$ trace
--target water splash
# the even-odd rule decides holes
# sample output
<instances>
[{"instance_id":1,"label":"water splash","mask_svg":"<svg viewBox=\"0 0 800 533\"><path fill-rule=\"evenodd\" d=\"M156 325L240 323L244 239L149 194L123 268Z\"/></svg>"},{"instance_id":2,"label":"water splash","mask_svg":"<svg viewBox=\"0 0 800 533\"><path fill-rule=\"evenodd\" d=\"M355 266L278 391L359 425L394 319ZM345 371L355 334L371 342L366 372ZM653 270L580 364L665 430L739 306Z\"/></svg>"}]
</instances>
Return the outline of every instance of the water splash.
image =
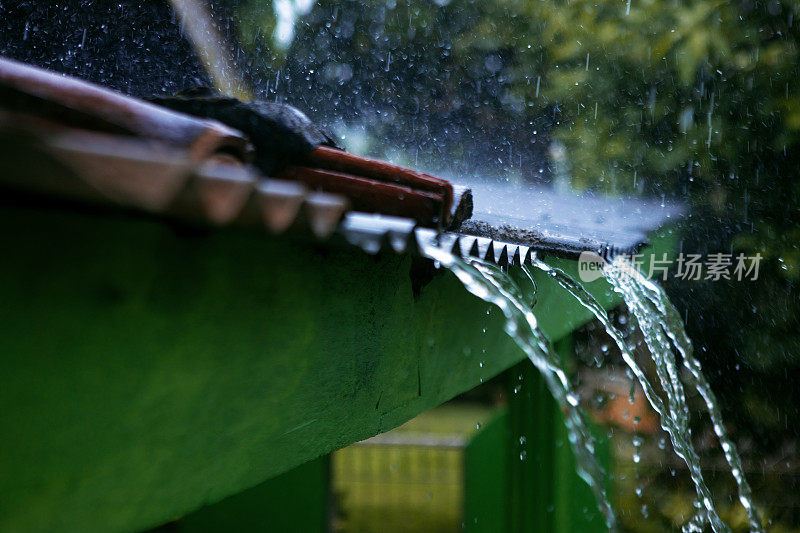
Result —
<instances>
[{"instance_id":1,"label":"water splash","mask_svg":"<svg viewBox=\"0 0 800 533\"><path fill-rule=\"evenodd\" d=\"M738 488L739 500L746 512L751 531L758 532L764 531L759 514L753 502L751 489L744 474L741 460L735 445L728 435L723 422L717 399L702 371L701 363L694 357L692 344L685 330L680 316L660 286L646 278L627 261L621 258L605 269L607 279L624 297L629 307L633 304L650 313L650 322L654 316L660 319L652 326L663 331L681 356L683 365L688 370L687 381L701 395L722 449Z\"/></svg>"},{"instance_id":2,"label":"water splash","mask_svg":"<svg viewBox=\"0 0 800 533\"><path fill-rule=\"evenodd\" d=\"M424 254L452 272L463 284L468 291L479 298L500 308L506 319L505 330L520 347L541 373L552 395L565 414L565 422L571 446L575 456L579 474L593 491L607 526L611 530L616 530L616 517L604 487L605 473L597 461L594 440L578 406L578 397L573 388L558 356L552 351L547 340L538 327L536 319L529 307L523 303L524 295L508 274L493 265L479 261L465 262L444 249L432 245L423 247Z\"/></svg>"},{"instance_id":3,"label":"water splash","mask_svg":"<svg viewBox=\"0 0 800 533\"><path fill-rule=\"evenodd\" d=\"M664 394L662 398L634 357L622 334L612 323L603 307L578 283L562 271L532 257L533 265L547 273L571 294L599 320L620 349L623 359L641 386L648 401L659 416L662 427L669 435L676 453L687 465L697 494L696 506L699 510L682 528L684 532L701 531L708 525L717 533L730 531L717 512L711 492L704 480L698 455L692 443L689 412L677 355L688 372L684 380L702 396L739 491L739 499L747 514L752 532L764 532L763 527L752 499L751 489L745 478L740 458L724 427L716 398L703 374L700 363L694 358L692 346L679 315L659 286L648 280L628 262L621 258L604 268L605 279L621 294L636 320L653 358L659 385ZM433 245L423 246L423 253L454 274L472 294L500 308L506 318L505 330L522 349L542 374L551 393L565 413L565 422L580 474L593 491L609 529L616 530L616 517L603 485L605 475L595 456L594 442L578 406L578 400L560 359L551 349L525 299L523 292L508 274L493 264L474 259L467 263L445 250ZM533 282L533 277L529 269L523 266L524 274Z\"/></svg>"},{"instance_id":4,"label":"water splash","mask_svg":"<svg viewBox=\"0 0 800 533\"><path fill-rule=\"evenodd\" d=\"M708 521L716 532L730 531L719 516L713 503L711 492L703 478L699 457L692 444L689 425L689 413L674 356L665 337L659 330L660 313L645 309L642 300L631 295L635 293L629 288L634 284L619 269L606 273L613 286L622 288L629 307L636 317L646 341L652 352L660 385L666 394L667 402L663 401L643 370L636 361L622 334L612 323L603 307L578 283L562 271L534 258L533 265L547 273L572 295L598 319L619 348L623 359L641 386L648 401L659 416L661 426L669 435L676 453L687 465L699 499L704 509L690 524Z\"/></svg>"}]
</instances>

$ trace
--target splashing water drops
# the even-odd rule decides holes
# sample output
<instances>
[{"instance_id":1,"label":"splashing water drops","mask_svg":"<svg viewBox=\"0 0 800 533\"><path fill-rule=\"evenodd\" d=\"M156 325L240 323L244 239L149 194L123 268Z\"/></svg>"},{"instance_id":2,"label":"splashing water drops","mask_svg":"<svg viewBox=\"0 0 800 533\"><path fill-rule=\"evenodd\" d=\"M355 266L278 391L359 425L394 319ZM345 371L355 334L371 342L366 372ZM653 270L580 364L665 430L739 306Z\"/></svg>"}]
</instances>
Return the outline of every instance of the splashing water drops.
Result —
<instances>
[{"instance_id":1,"label":"splashing water drops","mask_svg":"<svg viewBox=\"0 0 800 533\"><path fill-rule=\"evenodd\" d=\"M667 396L667 405L661 398L635 359L631 350L620 331L613 324L607 313L597 301L586 289L565 273L535 258L532 265L546 272L565 289L571 294L598 319L618 346L624 361L641 386L646 398L659 416L661 426L669 435L676 453L687 465L698 496L703 503L713 529L717 532L729 530L717 513L711 498L711 493L702 476L699 457L693 447L688 426L688 410L685 406L685 398L675 369L668 370L669 358L651 348L655 361L659 382ZM654 328L646 328L653 323L647 314L642 312L636 301L625 299L637 319L648 344L658 348L663 348L663 334L660 339L654 333ZM616 287L616 278L608 280ZM646 320L643 328L640 316ZM672 362L674 367L674 356Z\"/></svg>"},{"instance_id":2,"label":"splashing water drops","mask_svg":"<svg viewBox=\"0 0 800 533\"><path fill-rule=\"evenodd\" d=\"M760 517L752 499L752 491L745 477L741 460L735 445L727 434L716 397L702 370L702 365L693 355L693 346L686 332L679 314L660 286L644 277L640 272L628 265L621 264L621 260L611 267L624 272L631 278L641 294L657 309L662 319L661 325L681 356L684 366L688 371L688 381L696 389L703 399L713 427L737 485L739 494L739 499L747 514L749 525L752 531L761 532L763 528Z\"/></svg>"},{"instance_id":3,"label":"splashing water drops","mask_svg":"<svg viewBox=\"0 0 800 533\"><path fill-rule=\"evenodd\" d=\"M621 293L628 307L635 317L653 359L660 384L666 395L669 418L679 439L673 442L677 455L682 458L689 468L690 474L703 509L701 514L705 516L715 532L729 531L728 526L721 519L715 507L711 493L706 484L701 471L699 457L691 442L691 432L689 426L689 412L682 383L679 377L677 361L667 337L663 332L661 324L661 315L640 292L634 279L629 273L630 268L626 264L615 263L612 267L604 269L607 278L617 292Z\"/></svg>"},{"instance_id":4,"label":"splashing water drops","mask_svg":"<svg viewBox=\"0 0 800 533\"><path fill-rule=\"evenodd\" d=\"M641 386L645 396L660 418L661 426L669 436L676 454L686 463L697 494L696 507L698 511L681 529L686 532L701 531L708 524L716 533L730 531L715 508L710 490L703 479L699 457L692 443L689 425L690 414L673 344L688 373L687 382L701 394L739 489L739 498L747 513L751 530L755 532L763 531L735 446L725 431L716 399L703 374L700 363L693 356L692 346L677 312L657 285L647 280L628 263L619 260L603 269L606 279L623 297L643 336L654 362L659 384L665 395L663 400L634 358L632 350L600 304L579 284L569 276L534 257L532 261L534 266L546 272L598 318L619 348L631 374ZM423 251L431 259L454 274L472 294L500 308L506 318L505 330L522 349L542 374L551 393L565 412L565 422L580 474L594 492L608 528L616 529L616 517L603 487L604 472L597 462L594 442L579 408L579 397L574 391L560 359L551 349L538 324L522 291L506 272L492 264L477 260L466 263L449 252L435 246L426 246ZM525 274L533 283L533 277L528 267L522 266Z\"/></svg>"},{"instance_id":5,"label":"splashing water drops","mask_svg":"<svg viewBox=\"0 0 800 533\"><path fill-rule=\"evenodd\" d=\"M505 330L520 347L541 373L550 392L565 414L565 424L580 476L585 480L594 494L609 530L617 530L616 516L604 488L605 473L597 461L594 440L578 407L578 398L564 370L559 357L553 352L538 325L533 313L520 299L522 293L507 273L492 265L478 261L466 263L449 252L435 246L424 246L423 253L449 270L460 280L468 291L479 298L500 308L506 318Z\"/></svg>"}]
</instances>

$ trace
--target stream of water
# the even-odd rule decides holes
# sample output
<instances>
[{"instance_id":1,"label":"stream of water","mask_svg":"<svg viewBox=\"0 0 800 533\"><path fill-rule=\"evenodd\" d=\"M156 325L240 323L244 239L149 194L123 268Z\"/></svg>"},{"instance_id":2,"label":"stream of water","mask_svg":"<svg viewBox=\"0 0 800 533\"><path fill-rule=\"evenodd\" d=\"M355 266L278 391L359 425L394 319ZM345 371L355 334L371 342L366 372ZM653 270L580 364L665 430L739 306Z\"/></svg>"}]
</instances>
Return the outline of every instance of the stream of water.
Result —
<instances>
[{"instance_id":1,"label":"stream of water","mask_svg":"<svg viewBox=\"0 0 800 533\"><path fill-rule=\"evenodd\" d=\"M651 332L651 337L656 337L657 344L650 344L647 333L644 337L656 362L663 354L670 362L675 359L669 344L673 344L681 358L683 366L688 372L684 374L689 385L701 395L733 477L737 484L740 502L745 509L751 531L763 532L761 520L753 502L751 489L745 477L740 456L725 428L717 399L703 373L701 363L693 356L693 346L685 331L683 323L678 313L660 286L645 277L622 257L605 267L606 278L623 297L630 310L634 313L643 332L647 330ZM677 374L677 368L671 372Z\"/></svg>"},{"instance_id":2,"label":"stream of water","mask_svg":"<svg viewBox=\"0 0 800 533\"><path fill-rule=\"evenodd\" d=\"M542 374L550 392L565 414L565 422L570 443L575 456L579 474L592 489L609 530L617 530L617 520L604 487L605 474L596 457L594 440L579 408L579 401L560 359L550 347L548 341L538 327L536 319L529 306L523 302L522 292L508 275L500 269L481 262L465 262L443 249L434 246L424 247L424 253L443 267L451 271L463 284L468 291L479 298L500 308L506 319L505 330Z\"/></svg>"},{"instance_id":3,"label":"stream of water","mask_svg":"<svg viewBox=\"0 0 800 533\"><path fill-rule=\"evenodd\" d=\"M662 340L658 338L649 319L642 330L649 347L652 343L659 351L653 350L659 382L667 397L666 406L642 369L636 361L622 334L614 327L605 311L595 299L576 281L561 271L552 267L534 258L534 266L548 273L565 289L595 315L618 346L624 360L641 386L648 401L659 416L661 426L669 434L677 455L687 464L697 493L703 504L709 521L715 531L726 531L727 527L719 517L712 500L711 493L704 480L701 470L699 457L691 443L691 434L688 425L688 412L682 387L675 368L674 356L671 361L667 354L671 354L668 348L664 348ZM639 304L632 299L628 306L634 306ZM640 315L634 311L638 320Z\"/></svg>"},{"instance_id":4,"label":"stream of water","mask_svg":"<svg viewBox=\"0 0 800 533\"><path fill-rule=\"evenodd\" d=\"M635 358L623 335L613 324L604 309L584 287L562 271L534 258L533 266L545 272L595 316L620 349L623 359L642 388L647 399L659 417L661 426L669 435L675 452L687 465L697 496L698 513L683 527L684 532L701 531L708 524L717 533L730 531L717 512L711 492L703 477L699 456L692 443L690 417L678 357L688 372L683 374L685 381L702 396L739 491L739 499L747 514L751 531L762 532L763 528L752 500L751 490L745 478L740 458L724 427L717 401L702 371L701 365L693 356L692 346L677 312L658 285L648 280L623 258L604 268L605 278L622 297L636 320L652 357L663 399ZM608 528L615 531L617 525L616 517L604 488L605 475L596 458L593 440L578 404L578 398L560 360L541 331L522 291L505 271L491 264L476 260L467 262L436 246L427 246L423 251L429 257L455 274L470 293L500 308L506 319L505 330L522 349L542 374L552 395L564 412L570 442L575 455L579 473L593 491ZM522 267L526 274L532 279L529 267Z\"/></svg>"}]
</instances>

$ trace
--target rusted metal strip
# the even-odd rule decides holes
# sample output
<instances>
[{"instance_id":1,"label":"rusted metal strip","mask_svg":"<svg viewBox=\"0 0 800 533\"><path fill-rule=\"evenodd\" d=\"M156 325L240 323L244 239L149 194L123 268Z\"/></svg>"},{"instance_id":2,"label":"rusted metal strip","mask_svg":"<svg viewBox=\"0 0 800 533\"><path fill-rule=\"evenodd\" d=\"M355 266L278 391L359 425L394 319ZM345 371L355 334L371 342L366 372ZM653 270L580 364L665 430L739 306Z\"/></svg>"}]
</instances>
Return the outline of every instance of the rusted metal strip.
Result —
<instances>
[{"instance_id":1,"label":"rusted metal strip","mask_svg":"<svg viewBox=\"0 0 800 533\"><path fill-rule=\"evenodd\" d=\"M449 227L450 221L463 219L469 216L469 205L459 205L459 209L453 211L454 188L446 181L415 171L384 162L349 154L332 146L333 141L300 111L288 105L261 101L246 103L237 100L201 91L197 94L189 94L153 99L158 104L198 116L215 118L246 133L254 144L256 151L255 165L264 173L283 179L300 181L312 188L346 195L357 210L412 217L422 224L435 227Z\"/></svg>"},{"instance_id":2,"label":"rusted metal strip","mask_svg":"<svg viewBox=\"0 0 800 533\"><path fill-rule=\"evenodd\" d=\"M396 183L389 183L365 177L357 176L335 171L316 168L290 166L277 173L278 178L302 182L311 189L340 194L348 197L354 209L360 211L412 218L422 225L435 227L441 220L443 207L441 195L420 190Z\"/></svg>"},{"instance_id":3,"label":"rusted metal strip","mask_svg":"<svg viewBox=\"0 0 800 533\"><path fill-rule=\"evenodd\" d=\"M218 152L229 152L242 161L250 161L252 148L249 142L240 132L213 120L200 119L169 110L72 77L65 76L0 57L0 107L13 111L23 110L25 114L65 126L80 128L107 133L124 134L153 139L187 150L193 157L201 159Z\"/></svg>"},{"instance_id":4,"label":"rusted metal strip","mask_svg":"<svg viewBox=\"0 0 800 533\"><path fill-rule=\"evenodd\" d=\"M358 156L327 146L320 146L307 155L308 166L331 170L353 175L367 177L373 180L402 185L413 189L438 195L442 200L442 211L440 220L444 222L453 206L454 191L452 186L448 181L382 161Z\"/></svg>"}]
</instances>

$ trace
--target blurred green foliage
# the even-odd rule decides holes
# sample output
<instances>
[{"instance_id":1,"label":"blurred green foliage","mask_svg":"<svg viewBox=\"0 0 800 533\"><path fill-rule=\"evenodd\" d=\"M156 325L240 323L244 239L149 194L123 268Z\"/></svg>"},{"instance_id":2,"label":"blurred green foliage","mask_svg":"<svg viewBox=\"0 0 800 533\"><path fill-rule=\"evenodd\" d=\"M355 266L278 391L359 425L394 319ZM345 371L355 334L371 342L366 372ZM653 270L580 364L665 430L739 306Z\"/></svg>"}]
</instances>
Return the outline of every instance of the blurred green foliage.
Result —
<instances>
[{"instance_id":1,"label":"blurred green foliage","mask_svg":"<svg viewBox=\"0 0 800 533\"><path fill-rule=\"evenodd\" d=\"M714 213L754 227L735 239L734 244L782 261L783 275L796 280L800 274L800 210L800 183L796 178L798 159L795 154L800 126L800 91L798 87L798 29L794 22L798 3L760 2L631 0L598 2L576 1L522 2L526 15L542 24L548 67L543 90L546 99L569 114L555 135L566 144L577 188L597 187L612 193L641 192L646 194L689 195L693 203L708 205Z\"/></svg>"}]
</instances>

